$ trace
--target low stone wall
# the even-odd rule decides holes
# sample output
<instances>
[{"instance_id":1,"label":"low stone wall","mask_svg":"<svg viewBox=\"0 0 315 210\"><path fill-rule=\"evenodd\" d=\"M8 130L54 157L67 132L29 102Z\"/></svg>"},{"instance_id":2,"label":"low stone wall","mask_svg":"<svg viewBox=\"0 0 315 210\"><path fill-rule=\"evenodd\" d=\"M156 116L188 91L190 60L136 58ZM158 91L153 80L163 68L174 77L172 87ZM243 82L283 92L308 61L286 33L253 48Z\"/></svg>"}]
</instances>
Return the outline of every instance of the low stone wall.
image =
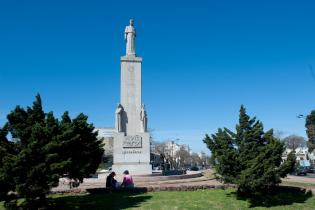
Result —
<instances>
[{"instance_id":1,"label":"low stone wall","mask_svg":"<svg viewBox=\"0 0 315 210\"><path fill-rule=\"evenodd\" d=\"M190 173L182 175L178 175L162 176L162 174L143 175L132 175L135 182L141 181L142 182L146 181L150 182L155 181L160 181L177 180L188 179L202 177L202 172L193 172L195 173ZM106 178L108 175L108 173L99 173L98 175L98 179L95 179L95 181L100 180L106 180ZM118 174L115 178L118 180L122 180L123 176L123 175ZM90 180L84 180L87 181L92 181Z\"/></svg>"},{"instance_id":2,"label":"low stone wall","mask_svg":"<svg viewBox=\"0 0 315 210\"><path fill-rule=\"evenodd\" d=\"M199 173L194 173L181 175L177 175L163 176L155 176L157 175L149 176L133 176L134 180L149 181L162 181L175 180L179 180L195 178L201 177L203 176L201 172L197 172Z\"/></svg>"},{"instance_id":3,"label":"low stone wall","mask_svg":"<svg viewBox=\"0 0 315 210\"><path fill-rule=\"evenodd\" d=\"M140 187L136 187L132 189L122 189L112 190L104 188L84 189L78 189L80 188L63 191L57 192L59 191L54 191L53 194L61 194L82 193L93 193L91 194L100 193L120 192L141 193L152 192L173 191L188 191L205 190L222 189L235 188L235 185L226 184L218 185L210 185L204 184L206 185L198 185L192 186L192 185L166 186L158 186Z\"/></svg>"},{"instance_id":4,"label":"low stone wall","mask_svg":"<svg viewBox=\"0 0 315 210\"><path fill-rule=\"evenodd\" d=\"M221 189L234 188L234 186L232 185L227 185L223 184L221 185L200 185L190 186L185 185L173 186L161 186L147 187L146 186L147 192L152 192L169 191L191 191L202 190L217 189Z\"/></svg>"}]
</instances>

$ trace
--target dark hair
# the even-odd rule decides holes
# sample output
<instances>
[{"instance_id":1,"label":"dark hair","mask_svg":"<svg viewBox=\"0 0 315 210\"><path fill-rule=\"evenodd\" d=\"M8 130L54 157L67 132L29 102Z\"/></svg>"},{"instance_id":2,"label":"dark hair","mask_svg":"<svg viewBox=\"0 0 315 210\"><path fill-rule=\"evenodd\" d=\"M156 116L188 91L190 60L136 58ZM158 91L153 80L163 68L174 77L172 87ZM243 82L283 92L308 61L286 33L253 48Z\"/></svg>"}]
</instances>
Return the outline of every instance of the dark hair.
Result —
<instances>
[{"instance_id":1,"label":"dark hair","mask_svg":"<svg viewBox=\"0 0 315 210\"><path fill-rule=\"evenodd\" d=\"M128 175L129 175L129 171L127 170L126 169L123 173L123 174Z\"/></svg>"},{"instance_id":2,"label":"dark hair","mask_svg":"<svg viewBox=\"0 0 315 210\"><path fill-rule=\"evenodd\" d=\"M117 174L115 172L111 172L111 175L114 176Z\"/></svg>"}]
</instances>

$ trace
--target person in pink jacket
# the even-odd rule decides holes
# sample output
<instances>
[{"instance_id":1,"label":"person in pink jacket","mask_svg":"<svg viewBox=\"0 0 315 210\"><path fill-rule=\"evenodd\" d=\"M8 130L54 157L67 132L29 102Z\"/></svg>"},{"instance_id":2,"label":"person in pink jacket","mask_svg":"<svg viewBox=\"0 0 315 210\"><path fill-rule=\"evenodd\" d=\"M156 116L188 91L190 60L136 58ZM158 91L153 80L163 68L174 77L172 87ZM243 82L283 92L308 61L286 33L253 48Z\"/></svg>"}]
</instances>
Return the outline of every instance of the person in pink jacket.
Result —
<instances>
[{"instance_id":1,"label":"person in pink jacket","mask_svg":"<svg viewBox=\"0 0 315 210\"><path fill-rule=\"evenodd\" d=\"M134 188L134 184L132 176L130 175L128 170L127 170L123 173L124 175L123 182L121 186L125 188Z\"/></svg>"}]
</instances>

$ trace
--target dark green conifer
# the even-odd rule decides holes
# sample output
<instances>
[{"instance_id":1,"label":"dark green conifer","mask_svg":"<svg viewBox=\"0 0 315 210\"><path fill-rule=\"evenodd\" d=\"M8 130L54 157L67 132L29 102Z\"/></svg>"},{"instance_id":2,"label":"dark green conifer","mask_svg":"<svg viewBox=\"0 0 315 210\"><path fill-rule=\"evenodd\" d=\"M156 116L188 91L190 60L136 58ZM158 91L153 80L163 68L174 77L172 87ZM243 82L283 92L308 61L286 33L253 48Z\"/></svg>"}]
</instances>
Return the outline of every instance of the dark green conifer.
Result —
<instances>
[{"instance_id":1,"label":"dark green conifer","mask_svg":"<svg viewBox=\"0 0 315 210\"><path fill-rule=\"evenodd\" d=\"M222 129L219 129L217 133L210 136L206 135L204 141L210 149L215 160L215 167L217 175L225 182L236 184L238 187L238 193L241 194L253 195L270 189L281 182L281 177L284 177L293 170L295 163L295 159L294 154L290 155L290 158L282 165L282 155L285 149L284 144L274 137L273 130L271 130L264 132L263 124L255 118L250 118L246 113L245 107L241 106L239 119L239 123L236 126L236 133L233 132L226 128Z\"/></svg>"},{"instance_id":2,"label":"dark green conifer","mask_svg":"<svg viewBox=\"0 0 315 210\"><path fill-rule=\"evenodd\" d=\"M313 152L315 149L315 110L314 110L307 116L305 125L306 129L307 137L308 135L308 140L307 144L309 149L309 152Z\"/></svg>"},{"instance_id":3,"label":"dark green conifer","mask_svg":"<svg viewBox=\"0 0 315 210\"><path fill-rule=\"evenodd\" d=\"M46 204L46 196L50 191L52 187L58 186L59 179L65 176L82 182L84 178L96 172L103 155L102 140L97 140L97 134L93 125L87 122L87 116L81 114L72 120L66 111L60 122L55 118L52 112L48 113L44 113L40 95L37 95L32 107L28 107L26 110L18 106L7 116L8 122L3 129L0 129L0 196L5 196L11 190L16 192L26 200L26 206L34 208L39 205L42 206ZM11 133L13 141L7 139L8 133Z\"/></svg>"}]
</instances>

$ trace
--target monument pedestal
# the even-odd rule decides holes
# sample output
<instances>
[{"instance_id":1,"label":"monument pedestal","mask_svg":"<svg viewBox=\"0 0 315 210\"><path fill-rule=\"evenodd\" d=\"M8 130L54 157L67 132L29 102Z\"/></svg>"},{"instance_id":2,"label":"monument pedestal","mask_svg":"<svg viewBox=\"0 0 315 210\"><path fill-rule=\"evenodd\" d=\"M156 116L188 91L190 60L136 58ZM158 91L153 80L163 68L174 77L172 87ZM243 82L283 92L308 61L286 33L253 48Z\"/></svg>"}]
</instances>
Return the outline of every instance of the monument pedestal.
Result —
<instances>
[{"instance_id":1,"label":"monument pedestal","mask_svg":"<svg viewBox=\"0 0 315 210\"><path fill-rule=\"evenodd\" d=\"M117 174L124 174L122 173L126 170L128 170L131 175L151 175L152 173L152 165L150 164L127 164L125 163L121 165L117 164L116 164L112 166L112 171L113 171Z\"/></svg>"},{"instance_id":2,"label":"monument pedestal","mask_svg":"<svg viewBox=\"0 0 315 210\"><path fill-rule=\"evenodd\" d=\"M114 133L114 164L111 169L118 174L122 174L126 169L133 175L147 175L152 174L152 166L150 163L150 137L149 133L139 133L133 136L125 136L125 132Z\"/></svg>"}]
</instances>

